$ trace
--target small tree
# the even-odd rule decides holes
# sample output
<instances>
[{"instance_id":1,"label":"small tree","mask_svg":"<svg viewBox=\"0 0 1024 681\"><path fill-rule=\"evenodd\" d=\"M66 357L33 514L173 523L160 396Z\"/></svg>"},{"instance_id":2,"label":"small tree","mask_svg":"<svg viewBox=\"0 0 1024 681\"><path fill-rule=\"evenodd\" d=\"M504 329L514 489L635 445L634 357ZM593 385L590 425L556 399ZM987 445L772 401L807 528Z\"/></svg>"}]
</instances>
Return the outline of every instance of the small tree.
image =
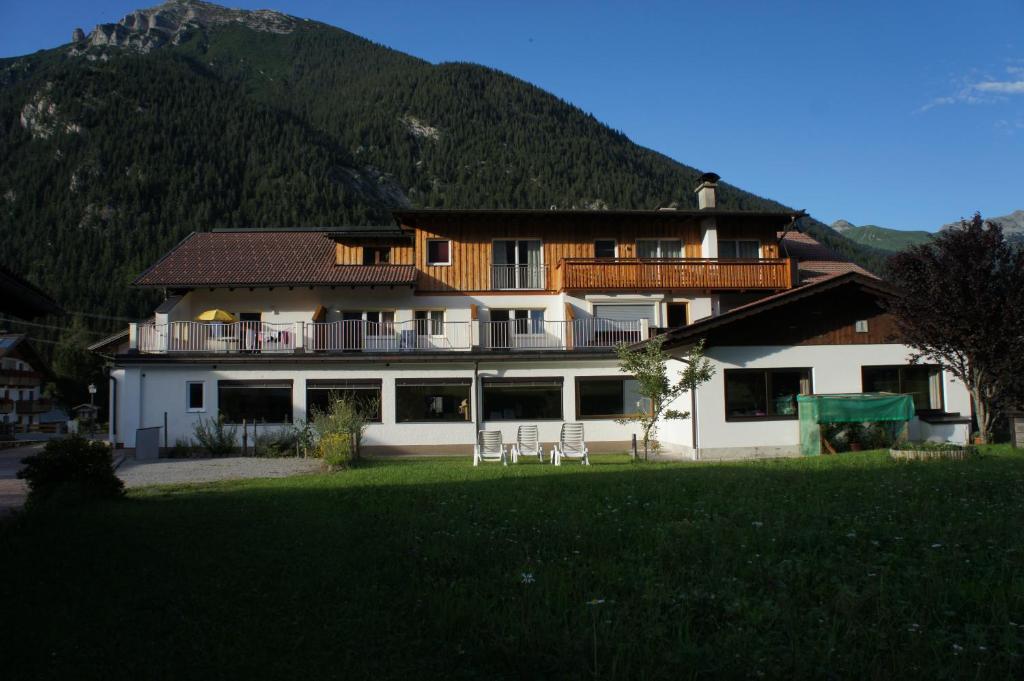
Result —
<instances>
[{"instance_id":1,"label":"small tree","mask_svg":"<svg viewBox=\"0 0 1024 681\"><path fill-rule=\"evenodd\" d=\"M644 409L640 404L636 414L619 419L619 423L638 423L642 430L645 461L652 442L656 442L658 422L663 419L685 419L690 417L690 412L671 409L670 405L680 396L706 382L714 375L714 369L703 353L703 340L691 347L683 357L675 358L684 364L678 381L673 384L668 375L668 361L673 358L663 348L665 338L657 337L650 340L640 350L634 350L625 344L620 344L617 348L621 371L634 377L639 385L638 393L650 402Z\"/></svg>"},{"instance_id":2,"label":"small tree","mask_svg":"<svg viewBox=\"0 0 1024 681\"><path fill-rule=\"evenodd\" d=\"M1009 406L1020 387L1019 377L1024 374L1024 249L1015 249L1004 241L1001 227L983 221L979 213L972 220L939 232L929 244L913 247L893 257L889 266L889 277L899 290L887 304L896 319L901 340L916 350L911 360L936 362L964 383L970 394L982 441L988 443L993 420L999 406Z\"/></svg>"}]
</instances>

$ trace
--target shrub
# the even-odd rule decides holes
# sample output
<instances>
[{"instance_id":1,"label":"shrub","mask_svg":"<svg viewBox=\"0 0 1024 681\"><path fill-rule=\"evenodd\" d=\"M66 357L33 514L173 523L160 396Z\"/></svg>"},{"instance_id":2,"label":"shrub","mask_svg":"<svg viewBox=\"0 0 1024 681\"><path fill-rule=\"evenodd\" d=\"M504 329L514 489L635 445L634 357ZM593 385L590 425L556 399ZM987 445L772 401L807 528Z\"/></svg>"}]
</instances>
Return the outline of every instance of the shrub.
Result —
<instances>
[{"instance_id":1,"label":"shrub","mask_svg":"<svg viewBox=\"0 0 1024 681\"><path fill-rule=\"evenodd\" d=\"M190 439L182 438L177 438L169 456L173 458L189 458L192 454L193 443Z\"/></svg>"},{"instance_id":2,"label":"shrub","mask_svg":"<svg viewBox=\"0 0 1024 681\"><path fill-rule=\"evenodd\" d=\"M213 456L224 456L233 453L236 448L236 440L237 428L226 424L222 414L218 414L216 419L211 418L208 420L200 417L194 428L195 439L202 448L209 454Z\"/></svg>"},{"instance_id":3,"label":"shrub","mask_svg":"<svg viewBox=\"0 0 1024 681\"><path fill-rule=\"evenodd\" d=\"M254 455L259 457L274 458L292 457L297 455L297 435L292 427L285 427L274 431L261 431L254 437L253 444Z\"/></svg>"},{"instance_id":4,"label":"shrub","mask_svg":"<svg viewBox=\"0 0 1024 681\"><path fill-rule=\"evenodd\" d=\"M947 442L936 442L930 441L916 442L904 441L895 443L891 447L892 450L899 451L934 451L938 452L947 451L957 451L964 450L974 454L975 447L970 445L963 445Z\"/></svg>"},{"instance_id":5,"label":"shrub","mask_svg":"<svg viewBox=\"0 0 1024 681\"><path fill-rule=\"evenodd\" d=\"M42 452L22 459L24 466L18 473L18 477L25 480L29 489L28 506L50 501L74 502L102 498L115 498L123 494L123 482L115 475L110 447L104 443L91 441L77 435L67 438L48 441Z\"/></svg>"},{"instance_id":6,"label":"shrub","mask_svg":"<svg viewBox=\"0 0 1024 681\"><path fill-rule=\"evenodd\" d=\"M345 433L328 433L320 438L317 449L318 456L322 458L327 465L333 468L344 467L350 465L354 457L354 453L352 445L352 435Z\"/></svg>"},{"instance_id":7,"label":"shrub","mask_svg":"<svg viewBox=\"0 0 1024 681\"><path fill-rule=\"evenodd\" d=\"M378 407L374 404L361 404L349 395L331 395L328 412L315 412L313 418L313 426L318 440L317 455L324 458L326 463L331 466L346 466L358 457L358 448L367 425L369 414L375 412ZM331 459L338 462L333 464Z\"/></svg>"}]
</instances>

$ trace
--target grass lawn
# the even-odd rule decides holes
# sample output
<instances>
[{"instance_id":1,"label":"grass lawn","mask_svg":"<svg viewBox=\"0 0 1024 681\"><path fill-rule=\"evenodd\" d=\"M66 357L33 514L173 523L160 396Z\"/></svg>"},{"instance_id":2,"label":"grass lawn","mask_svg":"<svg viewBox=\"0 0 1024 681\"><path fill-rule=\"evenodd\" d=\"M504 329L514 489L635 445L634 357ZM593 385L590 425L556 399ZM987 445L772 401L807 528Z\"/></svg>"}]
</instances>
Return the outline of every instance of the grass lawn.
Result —
<instances>
[{"instance_id":1,"label":"grass lawn","mask_svg":"<svg viewBox=\"0 0 1024 681\"><path fill-rule=\"evenodd\" d=\"M596 457L593 467L524 465L473 469L467 460L377 462L333 475L141 490L122 501L19 519L0 528L0 671L5 679L380 678L568 678L675 679L695 677L816 678L1022 678L1024 663L1024 455L992 447L971 462L891 463L881 452L746 464L629 464L624 457Z\"/></svg>"}]
</instances>

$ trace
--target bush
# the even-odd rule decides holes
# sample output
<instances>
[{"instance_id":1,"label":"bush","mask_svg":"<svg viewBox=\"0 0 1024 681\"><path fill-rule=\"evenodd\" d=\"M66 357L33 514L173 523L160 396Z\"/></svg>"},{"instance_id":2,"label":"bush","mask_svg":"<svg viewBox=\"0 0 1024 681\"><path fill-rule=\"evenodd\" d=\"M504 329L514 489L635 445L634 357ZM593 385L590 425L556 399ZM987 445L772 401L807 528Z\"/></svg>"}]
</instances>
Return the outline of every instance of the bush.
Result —
<instances>
[{"instance_id":1,"label":"bush","mask_svg":"<svg viewBox=\"0 0 1024 681\"><path fill-rule=\"evenodd\" d=\"M22 460L24 466L18 473L18 477L25 480L29 489L27 505L31 506L48 501L74 502L102 498L116 498L123 494L123 482L115 475L110 447L104 443L89 441L77 434L68 438L48 441L43 451Z\"/></svg>"},{"instance_id":2,"label":"bush","mask_svg":"<svg viewBox=\"0 0 1024 681\"><path fill-rule=\"evenodd\" d=\"M938 452L947 451L957 451L964 450L973 453L976 448L970 445L963 445L947 442L936 442L930 441L916 442L905 441L894 443L890 448L895 451L934 451Z\"/></svg>"},{"instance_id":3,"label":"bush","mask_svg":"<svg viewBox=\"0 0 1024 681\"><path fill-rule=\"evenodd\" d=\"M317 456L324 458L326 463L332 467L348 465L357 458L361 439L368 423L368 415L375 412L378 407L374 404L361 404L349 395L331 395L328 412L315 412L313 416L313 425L317 438Z\"/></svg>"},{"instance_id":4,"label":"bush","mask_svg":"<svg viewBox=\"0 0 1024 681\"><path fill-rule=\"evenodd\" d=\"M218 414L216 419L211 418L207 420L201 417L193 429L196 441L210 456L224 456L234 453L236 446L237 427L226 425L223 414Z\"/></svg>"},{"instance_id":5,"label":"bush","mask_svg":"<svg viewBox=\"0 0 1024 681\"><path fill-rule=\"evenodd\" d=\"M318 456L322 458L327 465L333 468L344 467L352 463L354 456L354 449L352 445L352 435L345 433L330 433L321 437L317 450Z\"/></svg>"},{"instance_id":6,"label":"bush","mask_svg":"<svg viewBox=\"0 0 1024 681\"><path fill-rule=\"evenodd\" d=\"M276 458L293 457L297 455L297 445L298 437L292 427L285 427L274 431L262 430L253 438L253 448L254 456L270 458Z\"/></svg>"}]
</instances>

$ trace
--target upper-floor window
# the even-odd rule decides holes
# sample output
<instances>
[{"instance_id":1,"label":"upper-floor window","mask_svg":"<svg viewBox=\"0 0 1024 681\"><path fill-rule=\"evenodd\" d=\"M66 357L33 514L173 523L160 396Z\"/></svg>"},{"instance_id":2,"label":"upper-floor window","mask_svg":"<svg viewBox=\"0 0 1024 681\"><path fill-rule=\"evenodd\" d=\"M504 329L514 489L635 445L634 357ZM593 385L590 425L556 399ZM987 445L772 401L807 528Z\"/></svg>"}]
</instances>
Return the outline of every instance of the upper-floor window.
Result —
<instances>
[{"instance_id":1,"label":"upper-floor window","mask_svg":"<svg viewBox=\"0 0 1024 681\"><path fill-rule=\"evenodd\" d=\"M451 265L451 242L448 240L434 239L427 239L427 265Z\"/></svg>"},{"instance_id":2,"label":"upper-floor window","mask_svg":"<svg viewBox=\"0 0 1024 681\"><path fill-rule=\"evenodd\" d=\"M637 241L637 258L682 258L684 250L682 240L672 239L642 239Z\"/></svg>"},{"instance_id":3,"label":"upper-floor window","mask_svg":"<svg viewBox=\"0 0 1024 681\"><path fill-rule=\"evenodd\" d=\"M765 418L770 419L796 419L798 414L796 397L801 394L809 394L813 391L812 387L811 370L807 368L779 368L775 369L736 369L724 371L726 420L739 420Z\"/></svg>"},{"instance_id":4,"label":"upper-floor window","mask_svg":"<svg viewBox=\"0 0 1024 681\"><path fill-rule=\"evenodd\" d=\"M391 261L391 246L363 246L363 265L389 264Z\"/></svg>"},{"instance_id":5,"label":"upper-floor window","mask_svg":"<svg viewBox=\"0 0 1024 681\"><path fill-rule=\"evenodd\" d=\"M430 335L439 336L444 335L444 310L415 310L414 315L417 335Z\"/></svg>"},{"instance_id":6,"label":"upper-floor window","mask_svg":"<svg viewBox=\"0 0 1024 681\"><path fill-rule=\"evenodd\" d=\"M610 259L617 257L617 242L613 239L599 239L594 241L594 254L595 258Z\"/></svg>"},{"instance_id":7,"label":"upper-floor window","mask_svg":"<svg viewBox=\"0 0 1024 681\"><path fill-rule=\"evenodd\" d=\"M862 366L862 389L866 392L884 392L910 394L913 398L916 411L943 410L943 396L941 367L934 365L898 365L894 366Z\"/></svg>"},{"instance_id":8,"label":"upper-floor window","mask_svg":"<svg viewBox=\"0 0 1024 681\"><path fill-rule=\"evenodd\" d=\"M757 259L760 255L760 242L757 240L718 240L718 250L719 258L732 259Z\"/></svg>"},{"instance_id":9,"label":"upper-floor window","mask_svg":"<svg viewBox=\"0 0 1024 681\"><path fill-rule=\"evenodd\" d=\"M545 285L542 242L538 239L526 239L522 240L497 240L493 241L492 264L492 289L543 289Z\"/></svg>"}]
</instances>

